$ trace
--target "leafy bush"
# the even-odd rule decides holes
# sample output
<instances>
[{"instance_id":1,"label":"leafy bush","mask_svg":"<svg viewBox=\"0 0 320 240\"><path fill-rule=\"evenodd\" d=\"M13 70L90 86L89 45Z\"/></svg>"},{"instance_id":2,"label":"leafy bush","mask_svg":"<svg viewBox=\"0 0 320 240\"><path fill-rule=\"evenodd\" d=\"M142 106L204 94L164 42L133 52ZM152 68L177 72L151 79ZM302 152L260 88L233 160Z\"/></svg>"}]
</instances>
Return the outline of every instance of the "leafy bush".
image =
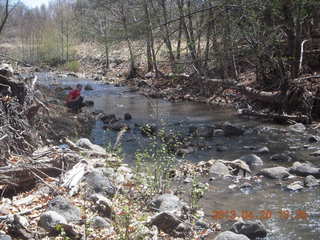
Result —
<instances>
[{"instance_id":1,"label":"leafy bush","mask_svg":"<svg viewBox=\"0 0 320 240\"><path fill-rule=\"evenodd\" d=\"M80 65L79 61L75 60L64 64L62 67L63 70L73 72L78 72L80 69Z\"/></svg>"}]
</instances>

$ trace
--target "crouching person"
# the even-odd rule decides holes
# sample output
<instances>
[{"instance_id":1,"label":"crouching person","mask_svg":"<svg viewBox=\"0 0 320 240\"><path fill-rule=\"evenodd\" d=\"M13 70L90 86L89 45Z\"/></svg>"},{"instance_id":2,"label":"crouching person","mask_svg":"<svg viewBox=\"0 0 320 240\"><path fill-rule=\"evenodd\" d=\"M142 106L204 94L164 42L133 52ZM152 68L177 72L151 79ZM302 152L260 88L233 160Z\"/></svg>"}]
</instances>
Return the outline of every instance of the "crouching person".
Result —
<instances>
[{"instance_id":1,"label":"crouching person","mask_svg":"<svg viewBox=\"0 0 320 240\"><path fill-rule=\"evenodd\" d=\"M81 84L77 84L75 89L71 90L68 95L66 102L66 106L73 112L77 113L81 111L81 109L84 105L83 101L83 97L81 95L82 86Z\"/></svg>"}]
</instances>

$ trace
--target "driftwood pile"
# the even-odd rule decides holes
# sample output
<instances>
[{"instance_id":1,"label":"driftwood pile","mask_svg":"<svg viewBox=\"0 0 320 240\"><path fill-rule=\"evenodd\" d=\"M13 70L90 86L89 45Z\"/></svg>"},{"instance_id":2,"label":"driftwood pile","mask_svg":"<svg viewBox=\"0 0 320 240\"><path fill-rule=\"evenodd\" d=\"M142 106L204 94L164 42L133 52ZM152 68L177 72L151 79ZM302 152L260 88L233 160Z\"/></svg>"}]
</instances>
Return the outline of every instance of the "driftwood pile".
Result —
<instances>
[{"instance_id":1,"label":"driftwood pile","mask_svg":"<svg viewBox=\"0 0 320 240\"><path fill-rule=\"evenodd\" d=\"M28 83L23 80L16 80L13 75L13 70L11 66L3 63L0 67L0 157L1 165L7 165L7 160L14 154L22 155L26 154L27 155L33 152L37 146L39 141L39 137L33 125L35 116L41 105L37 104L34 87L35 81L37 79L27 80Z\"/></svg>"}]
</instances>

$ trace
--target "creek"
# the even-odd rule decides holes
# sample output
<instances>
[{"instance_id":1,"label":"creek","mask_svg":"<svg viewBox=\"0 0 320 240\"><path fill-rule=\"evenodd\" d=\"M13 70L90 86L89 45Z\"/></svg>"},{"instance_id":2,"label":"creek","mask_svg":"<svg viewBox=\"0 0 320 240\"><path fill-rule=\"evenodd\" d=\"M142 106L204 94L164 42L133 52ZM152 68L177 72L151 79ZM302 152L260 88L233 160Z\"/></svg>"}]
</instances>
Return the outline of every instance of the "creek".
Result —
<instances>
[{"instance_id":1,"label":"creek","mask_svg":"<svg viewBox=\"0 0 320 240\"><path fill-rule=\"evenodd\" d=\"M125 161L129 164L133 164L136 151L143 150L149 142L148 138L143 137L137 126L147 123L156 124L167 131L172 131L187 135L190 127L209 126L219 126L226 121L245 126L246 131L243 136L235 137L216 136L206 139L199 138L195 140L200 147L190 154L186 155L178 160L186 159L195 162L203 161L211 159L235 160L245 155L254 153L258 149L262 147L268 147L270 152L259 155L264 161L264 167L281 166L290 167L294 161L309 161L319 166L319 157L310 156L310 153L320 149L320 143L308 143L309 134L319 135L318 130L309 128L302 132L294 132L287 126L281 126L246 118L240 118L234 110L228 108L214 107L209 105L189 102L172 103L161 99L149 99L125 87L118 87L97 82L69 77L60 79L50 74L39 74L39 79L49 85L74 86L78 83L91 85L94 90L82 92L86 100L93 101L94 105L89 111L115 115L121 119L125 113L130 113L133 119L127 122L131 129L122 140L122 145ZM253 183L252 190L242 190L231 186L239 183L234 179L216 179L212 182L207 178L201 179L209 183L209 190L199 202L209 220L216 221L213 217L214 211L223 210L241 216L246 210L254 214L253 219L257 219L266 210L270 215L262 221L270 232L267 239L272 240L294 240L298 239L311 240L319 239L320 233L320 187L313 189L306 188L299 192L289 192L284 189L285 181L263 179ZM94 143L106 146L111 145L115 142L117 132L110 130L104 130L102 121L97 120L91 132L90 138ZM289 162L275 162L270 160L271 155L285 153L293 159ZM296 217L299 212L304 212L308 215L305 219ZM280 213L289 210L289 219L285 219ZM225 217L217 221L228 224L229 220Z\"/></svg>"}]
</instances>

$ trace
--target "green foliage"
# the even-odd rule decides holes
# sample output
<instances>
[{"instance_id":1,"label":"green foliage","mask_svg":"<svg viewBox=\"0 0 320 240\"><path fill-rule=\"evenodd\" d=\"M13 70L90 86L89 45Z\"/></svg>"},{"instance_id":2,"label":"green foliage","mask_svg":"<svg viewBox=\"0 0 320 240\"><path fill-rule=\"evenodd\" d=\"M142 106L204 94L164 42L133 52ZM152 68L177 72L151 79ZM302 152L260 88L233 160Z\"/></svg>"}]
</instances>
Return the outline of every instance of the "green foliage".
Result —
<instances>
[{"instance_id":1,"label":"green foliage","mask_svg":"<svg viewBox=\"0 0 320 240\"><path fill-rule=\"evenodd\" d=\"M195 178L193 178L191 191L190 194L190 204L192 209L196 209L198 207L198 203L199 201L204 195L208 190L209 186L208 183L202 183L198 180Z\"/></svg>"},{"instance_id":2,"label":"green foliage","mask_svg":"<svg viewBox=\"0 0 320 240\"><path fill-rule=\"evenodd\" d=\"M80 68L80 62L76 60L63 64L61 68L66 71L77 72L79 72Z\"/></svg>"},{"instance_id":3,"label":"green foliage","mask_svg":"<svg viewBox=\"0 0 320 240\"><path fill-rule=\"evenodd\" d=\"M67 234L64 229L62 225L59 224L55 226L55 230L59 233L59 237L62 237L63 239L64 240L71 240L71 238L67 236Z\"/></svg>"},{"instance_id":4,"label":"green foliage","mask_svg":"<svg viewBox=\"0 0 320 240\"><path fill-rule=\"evenodd\" d=\"M176 163L176 158L170 147L164 140L164 130L159 130L159 133L156 135L151 137L151 143L147 146L145 146L144 150L137 152L135 160L136 166L137 175L141 178L137 180L142 184L144 184L147 188L146 192L150 195L166 192L170 187L171 181L170 176L170 172L174 167Z\"/></svg>"}]
</instances>

